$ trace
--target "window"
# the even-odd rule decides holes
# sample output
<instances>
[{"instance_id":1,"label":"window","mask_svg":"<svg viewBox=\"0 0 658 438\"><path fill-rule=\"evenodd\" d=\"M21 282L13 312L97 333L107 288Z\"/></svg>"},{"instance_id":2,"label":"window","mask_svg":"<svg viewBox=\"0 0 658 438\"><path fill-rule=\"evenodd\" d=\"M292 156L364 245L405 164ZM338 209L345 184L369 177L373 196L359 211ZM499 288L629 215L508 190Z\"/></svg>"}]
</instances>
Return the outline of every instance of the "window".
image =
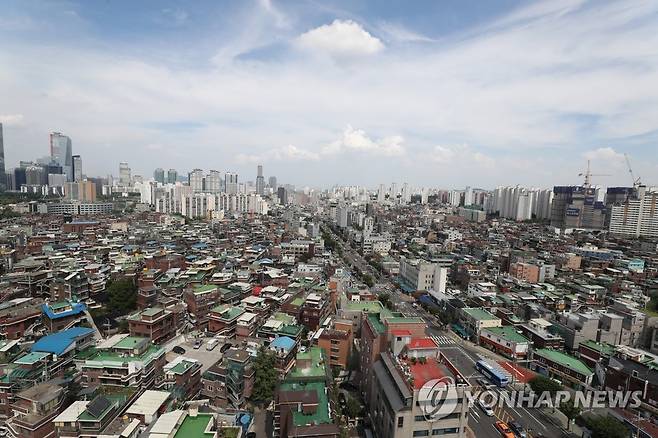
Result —
<instances>
[{"instance_id":1,"label":"window","mask_svg":"<svg viewBox=\"0 0 658 438\"><path fill-rule=\"evenodd\" d=\"M432 430L432 434L433 436L451 434L455 434L459 432L459 428L446 428L444 429L434 429Z\"/></svg>"},{"instance_id":2,"label":"window","mask_svg":"<svg viewBox=\"0 0 658 438\"><path fill-rule=\"evenodd\" d=\"M427 421L427 418L423 415L418 415L414 417L414 421Z\"/></svg>"},{"instance_id":3,"label":"window","mask_svg":"<svg viewBox=\"0 0 658 438\"><path fill-rule=\"evenodd\" d=\"M420 430L418 431L414 431L413 433L413 437L425 437L429 436L429 430Z\"/></svg>"},{"instance_id":4,"label":"window","mask_svg":"<svg viewBox=\"0 0 658 438\"><path fill-rule=\"evenodd\" d=\"M404 424L404 417L398 417L397 422L397 426L398 428L402 428Z\"/></svg>"}]
</instances>

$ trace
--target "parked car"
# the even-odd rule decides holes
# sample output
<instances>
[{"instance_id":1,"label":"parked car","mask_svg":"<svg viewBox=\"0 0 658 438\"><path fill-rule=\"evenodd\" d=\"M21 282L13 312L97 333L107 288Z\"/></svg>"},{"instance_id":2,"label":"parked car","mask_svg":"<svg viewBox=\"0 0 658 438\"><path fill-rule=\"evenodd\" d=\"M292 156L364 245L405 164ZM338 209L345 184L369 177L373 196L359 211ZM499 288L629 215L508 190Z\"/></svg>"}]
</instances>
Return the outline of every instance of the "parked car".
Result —
<instances>
[{"instance_id":1,"label":"parked car","mask_svg":"<svg viewBox=\"0 0 658 438\"><path fill-rule=\"evenodd\" d=\"M220 351L223 353L225 352L233 346L229 343L225 343L227 344L222 345L222 347L220 347Z\"/></svg>"},{"instance_id":2,"label":"parked car","mask_svg":"<svg viewBox=\"0 0 658 438\"><path fill-rule=\"evenodd\" d=\"M506 423L501 421L496 421L494 425L495 427L501 434L504 438L515 438L514 434Z\"/></svg>"},{"instance_id":3,"label":"parked car","mask_svg":"<svg viewBox=\"0 0 658 438\"><path fill-rule=\"evenodd\" d=\"M173 347L172 351L177 354L185 354L185 349L179 346L174 346L176 347Z\"/></svg>"},{"instance_id":4,"label":"parked car","mask_svg":"<svg viewBox=\"0 0 658 438\"><path fill-rule=\"evenodd\" d=\"M518 438L527 438L527 436L526 432L522 426L521 425L521 424L516 421L512 421L509 423L509 427Z\"/></svg>"},{"instance_id":5,"label":"parked car","mask_svg":"<svg viewBox=\"0 0 658 438\"><path fill-rule=\"evenodd\" d=\"M486 389L490 389L496 386L484 378L477 378L476 381L478 384Z\"/></svg>"},{"instance_id":6,"label":"parked car","mask_svg":"<svg viewBox=\"0 0 658 438\"><path fill-rule=\"evenodd\" d=\"M203 342L204 341L198 340L197 339L194 343L193 347L194 349L198 349L202 346Z\"/></svg>"}]
</instances>

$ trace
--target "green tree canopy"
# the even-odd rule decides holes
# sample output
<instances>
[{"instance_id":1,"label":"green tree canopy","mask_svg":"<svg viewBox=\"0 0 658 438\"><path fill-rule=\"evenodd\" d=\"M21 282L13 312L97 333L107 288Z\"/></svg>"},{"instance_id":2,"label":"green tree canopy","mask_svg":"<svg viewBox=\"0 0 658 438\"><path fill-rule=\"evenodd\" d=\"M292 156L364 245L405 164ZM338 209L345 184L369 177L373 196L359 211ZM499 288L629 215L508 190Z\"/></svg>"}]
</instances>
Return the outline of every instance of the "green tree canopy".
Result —
<instances>
[{"instance_id":1,"label":"green tree canopy","mask_svg":"<svg viewBox=\"0 0 658 438\"><path fill-rule=\"evenodd\" d=\"M547 377L541 375L537 375L537 376L530 380L529 384L533 392L539 395L544 392L548 392L554 394L562 389L561 385Z\"/></svg>"},{"instance_id":2,"label":"green tree canopy","mask_svg":"<svg viewBox=\"0 0 658 438\"><path fill-rule=\"evenodd\" d=\"M137 293L137 287L131 278L124 278L110 282L107 286L108 301L107 306L108 312L114 315L124 315L135 309L136 309Z\"/></svg>"},{"instance_id":3,"label":"green tree canopy","mask_svg":"<svg viewBox=\"0 0 658 438\"><path fill-rule=\"evenodd\" d=\"M592 432L591 438L628 438L630 435L630 431L624 424L612 417L608 416L595 416L586 418L586 427Z\"/></svg>"},{"instance_id":4,"label":"green tree canopy","mask_svg":"<svg viewBox=\"0 0 658 438\"><path fill-rule=\"evenodd\" d=\"M275 357L274 353L262 347L254 361L254 385L251 397L253 401L267 401L273 399L274 393L278 380L278 372L275 367Z\"/></svg>"},{"instance_id":5,"label":"green tree canopy","mask_svg":"<svg viewBox=\"0 0 658 438\"><path fill-rule=\"evenodd\" d=\"M581 414L581 408L574 405L573 401L569 400L571 401L564 402L559 406L559 410L568 418L567 430L570 430L571 422Z\"/></svg>"}]
</instances>

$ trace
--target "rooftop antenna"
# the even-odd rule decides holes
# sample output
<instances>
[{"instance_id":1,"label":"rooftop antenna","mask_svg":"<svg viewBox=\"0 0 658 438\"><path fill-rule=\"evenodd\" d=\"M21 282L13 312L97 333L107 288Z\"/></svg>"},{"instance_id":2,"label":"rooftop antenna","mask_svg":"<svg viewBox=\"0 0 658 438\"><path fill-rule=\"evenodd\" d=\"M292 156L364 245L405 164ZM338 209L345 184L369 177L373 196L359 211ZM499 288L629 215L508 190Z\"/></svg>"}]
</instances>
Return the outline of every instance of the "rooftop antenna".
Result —
<instances>
[{"instance_id":1,"label":"rooftop antenna","mask_svg":"<svg viewBox=\"0 0 658 438\"><path fill-rule=\"evenodd\" d=\"M587 188L591 187L591 178L594 176L612 176L608 174L592 174L590 168L590 160L587 160L587 170L584 172L579 173L578 176L584 176L584 184L583 186Z\"/></svg>"}]
</instances>

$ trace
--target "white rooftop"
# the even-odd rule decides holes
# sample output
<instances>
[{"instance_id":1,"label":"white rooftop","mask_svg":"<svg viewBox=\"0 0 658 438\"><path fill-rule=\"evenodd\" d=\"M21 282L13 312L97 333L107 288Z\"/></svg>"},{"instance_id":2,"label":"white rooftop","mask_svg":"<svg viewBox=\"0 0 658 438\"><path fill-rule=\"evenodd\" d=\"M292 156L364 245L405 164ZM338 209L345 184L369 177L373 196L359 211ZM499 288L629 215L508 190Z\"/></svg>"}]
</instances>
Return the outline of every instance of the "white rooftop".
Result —
<instances>
[{"instance_id":1,"label":"white rooftop","mask_svg":"<svg viewBox=\"0 0 658 438\"><path fill-rule=\"evenodd\" d=\"M147 390L126 410L126 414L141 415L145 415L149 416L154 415L167 400L171 394L165 391Z\"/></svg>"}]
</instances>

